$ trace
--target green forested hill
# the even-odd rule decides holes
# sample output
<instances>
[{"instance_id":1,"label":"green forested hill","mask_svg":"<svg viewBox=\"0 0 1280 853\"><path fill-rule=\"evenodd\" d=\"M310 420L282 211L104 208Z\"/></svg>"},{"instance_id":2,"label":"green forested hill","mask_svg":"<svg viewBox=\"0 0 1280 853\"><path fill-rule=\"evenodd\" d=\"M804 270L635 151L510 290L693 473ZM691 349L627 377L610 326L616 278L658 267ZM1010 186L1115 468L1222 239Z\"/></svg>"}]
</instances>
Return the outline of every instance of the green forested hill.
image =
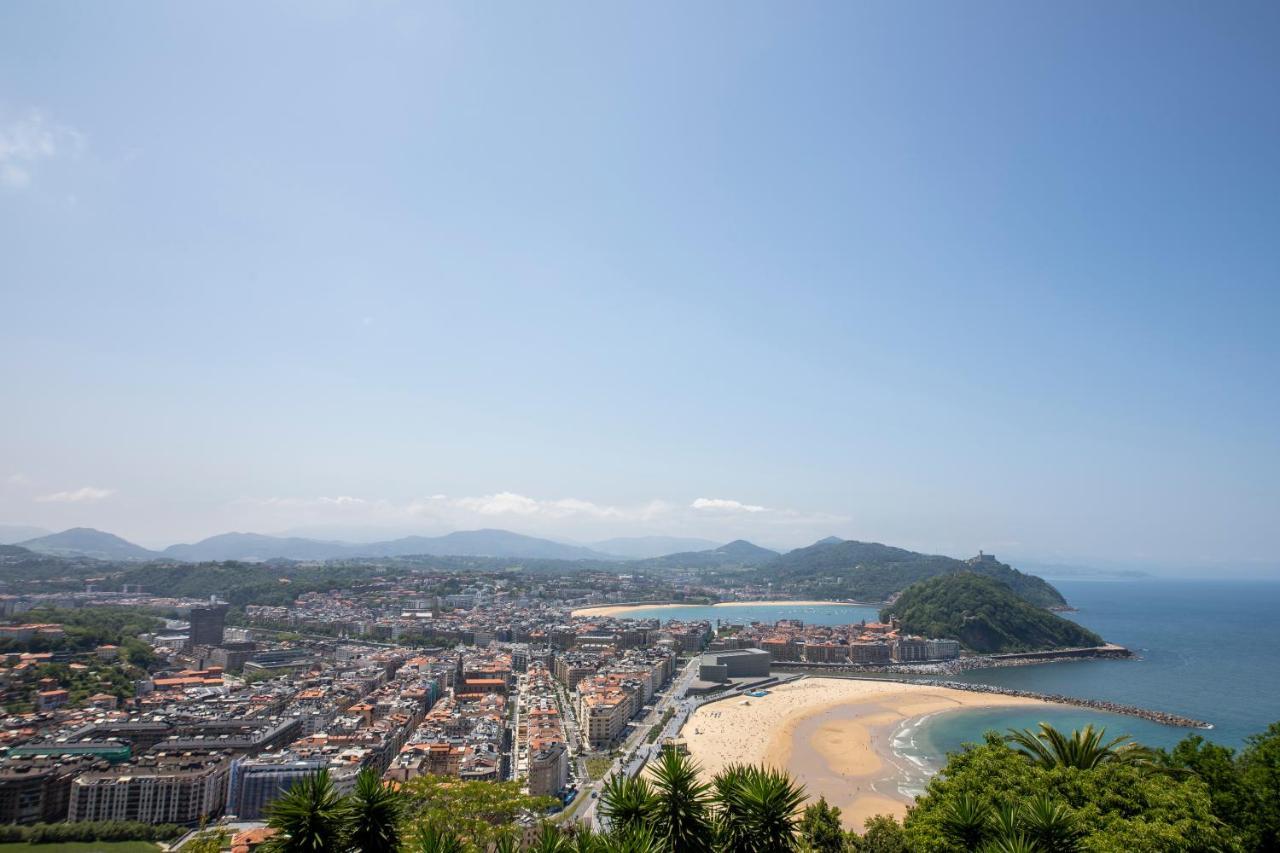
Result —
<instances>
[{"instance_id":1,"label":"green forested hill","mask_svg":"<svg viewBox=\"0 0 1280 853\"><path fill-rule=\"evenodd\" d=\"M666 569L715 568L739 566L744 567L759 566L767 563L779 556L778 552L758 546L745 540L737 540L712 549L693 552L680 552L639 561L634 566L644 569Z\"/></svg>"},{"instance_id":2,"label":"green forested hill","mask_svg":"<svg viewBox=\"0 0 1280 853\"><path fill-rule=\"evenodd\" d=\"M991 558L966 561L945 556L923 554L881 544L846 540L827 539L810 546L791 551L766 564L761 570L759 577L791 592L821 597L849 598L866 601L884 601L913 584L939 575L972 572L998 580L1027 602L1040 607L1062 607L1067 602L1051 584L1039 577L1021 572Z\"/></svg>"},{"instance_id":3,"label":"green forested hill","mask_svg":"<svg viewBox=\"0 0 1280 853\"><path fill-rule=\"evenodd\" d=\"M895 603L882 611L882 619L897 617L906 632L932 637L954 638L973 651L988 653L1027 651L1057 648L1094 646L1103 644L1102 638L1074 622L1028 603L999 581L969 572L941 576L912 585L903 592Z\"/></svg>"}]
</instances>

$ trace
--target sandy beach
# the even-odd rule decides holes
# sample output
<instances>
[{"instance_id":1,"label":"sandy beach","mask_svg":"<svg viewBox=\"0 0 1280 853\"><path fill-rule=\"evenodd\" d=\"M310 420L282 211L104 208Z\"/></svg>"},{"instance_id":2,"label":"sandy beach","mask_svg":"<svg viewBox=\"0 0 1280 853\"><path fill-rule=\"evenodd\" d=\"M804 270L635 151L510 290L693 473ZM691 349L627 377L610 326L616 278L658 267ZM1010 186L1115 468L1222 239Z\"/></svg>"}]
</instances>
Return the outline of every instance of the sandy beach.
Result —
<instances>
[{"instance_id":1,"label":"sandy beach","mask_svg":"<svg viewBox=\"0 0 1280 853\"><path fill-rule=\"evenodd\" d=\"M875 606L852 602L801 600L773 600L771 601L731 601L708 605L670 603L662 604L651 604L645 603L595 606L573 610L570 614L575 617L614 616L627 611L642 609L650 610L669 609L676 609L694 606L728 607L777 606L787 605L800 606Z\"/></svg>"},{"instance_id":2,"label":"sandy beach","mask_svg":"<svg viewBox=\"0 0 1280 853\"><path fill-rule=\"evenodd\" d=\"M892 737L902 724L936 713L963 708L1048 704L1033 699L976 693L924 685L849 679L807 677L771 690L767 697L714 702L696 710L680 734L708 777L733 763L758 763L785 768L804 784L812 800L822 796L841 809L846 828L861 829L866 818L878 814L904 815L911 799L899 786L920 782L922 770L893 754Z\"/></svg>"}]
</instances>

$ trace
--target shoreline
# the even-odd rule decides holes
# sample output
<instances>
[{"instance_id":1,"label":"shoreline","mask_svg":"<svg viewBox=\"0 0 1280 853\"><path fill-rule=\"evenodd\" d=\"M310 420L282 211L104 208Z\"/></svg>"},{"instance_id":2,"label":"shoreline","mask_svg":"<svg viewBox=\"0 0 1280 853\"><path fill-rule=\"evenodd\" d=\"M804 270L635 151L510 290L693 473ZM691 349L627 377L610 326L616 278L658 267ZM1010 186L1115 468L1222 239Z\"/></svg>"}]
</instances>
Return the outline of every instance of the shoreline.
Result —
<instances>
[{"instance_id":1,"label":"shoreline","mask_svg":"<svg viewBox=\"0 0 1280 853\"><path fill-rule=\"evenodd\" d=\"M935 685L895 681L808 677L772 688L766 697L712 702L692 713L679 735L708 778L732 763L757 763L784 768L804 785L810 800L822 796L841 809L844 827L861 830L866 817L886 813L901 818L934 769L916 763L895 751L895 741L934 715L948 711L975 708L1050 706L1056 704L1035 698L973 692Z\"/></svg>"},{"instance_id":2,"label":"shoreline","mask_svg":"<svg viewBox=\"0 0 1280 853\"><path fill-rule=\"evenodd\" d=\"M815 677L938 686L943 688L980 694L1027 698L1051 704L1079 707L1091 710L1136 718L1176 728L1211 730L1215 727L1213 723L1170 712L1101 699L1094 699L1024 690L976 682L961 682L930 678L908 678L909 671L905 667L897 669L842 668L838 665L805 665L783 664L776 667L777 671L786 672L796 670L815 673ZM1030 661L1021 664L1008 665L1027 665L1041 661ZM920 670L915 670L919 674L930 674ZM884 673L880 675L868 675L872 672Z\"/></svg>"},{"instance_id":3,"label":"shoreline","mask_svg":"<svg viewBox=\"0 0 1280 853\"><path fill-rule=\"evenodd\" d=\"M789 606L837 606L860 607L879 607L883 605L863 602L820 600L754 600L750 601L727 601L704 604L681 603L673 602L636 603L609 605L600 605L574 609L569 614L573 617L601 617L614 616L627 611L644 609L649 610L661 610L691 607L744 607Z\"/></svg>"}]
</instances>

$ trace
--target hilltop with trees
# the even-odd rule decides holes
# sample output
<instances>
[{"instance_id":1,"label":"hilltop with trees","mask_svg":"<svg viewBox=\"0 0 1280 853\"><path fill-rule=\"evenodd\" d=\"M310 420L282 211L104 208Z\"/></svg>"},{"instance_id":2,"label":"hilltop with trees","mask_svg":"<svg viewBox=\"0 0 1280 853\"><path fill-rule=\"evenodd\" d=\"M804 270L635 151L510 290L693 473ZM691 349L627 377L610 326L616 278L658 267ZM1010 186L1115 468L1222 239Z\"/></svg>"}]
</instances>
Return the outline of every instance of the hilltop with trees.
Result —
<instances>
[{"instance_id":1,"label":"hilltop with trees","mask_svg":"<svg viewBox=\"0 0 1280 853\"><path fill-rule=\"evenodd\" d=\"M882 619L897 618L903 630L913 634L958 639L967 649L982 653L1014 652L1061 648L1098 646L1104 643L1101 637L1076 623L1028 603L1001 582L975 573L967 572L940 576L910 586L888 607L881 611Z\"/></svg>"},{"instance_id":2,"label":"hilltop with trees","mask_svg":"<svg viewBox=\"0 0 1280 853\"><path fill-rule=\"evenodd\" d=\"M967 561L945 556L924 554L881 544L828 538L807 547L790 551L763 565L758 572L760 581L817 598L852 599L862 601L885 601L915 583L939 576L963 573L976 573L1000 582L1029 604L1043 608L1065 608L1066 601L1058 590L1042 578L1021 572L985 554Z\"/></svg>"}]
</instances>

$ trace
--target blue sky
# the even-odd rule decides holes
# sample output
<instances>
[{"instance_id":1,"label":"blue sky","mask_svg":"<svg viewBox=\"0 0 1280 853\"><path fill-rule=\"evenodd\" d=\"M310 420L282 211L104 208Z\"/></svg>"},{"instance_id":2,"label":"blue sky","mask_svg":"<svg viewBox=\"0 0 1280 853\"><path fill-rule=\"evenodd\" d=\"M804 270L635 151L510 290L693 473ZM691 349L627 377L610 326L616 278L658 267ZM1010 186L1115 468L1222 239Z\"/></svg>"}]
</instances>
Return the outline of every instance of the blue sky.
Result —
<instances>
[{"instance_id":1,"label":"blue sky","mask_svg":"<svg viewBox=\"0 0 1280 853\"><path fill-rule=\"evenodd\" d=\"M829 533L963 555L982 549L1037 559L1276 565L1280 530L1280 7L1273 3L454 4L261 3L226 6L26 3L0 8L0 376L0 521L58 528L85 523L153 545L239 530L439 531L488 525L575 540L662 532L799 545Z\"/></svg>"}]
</instances>

